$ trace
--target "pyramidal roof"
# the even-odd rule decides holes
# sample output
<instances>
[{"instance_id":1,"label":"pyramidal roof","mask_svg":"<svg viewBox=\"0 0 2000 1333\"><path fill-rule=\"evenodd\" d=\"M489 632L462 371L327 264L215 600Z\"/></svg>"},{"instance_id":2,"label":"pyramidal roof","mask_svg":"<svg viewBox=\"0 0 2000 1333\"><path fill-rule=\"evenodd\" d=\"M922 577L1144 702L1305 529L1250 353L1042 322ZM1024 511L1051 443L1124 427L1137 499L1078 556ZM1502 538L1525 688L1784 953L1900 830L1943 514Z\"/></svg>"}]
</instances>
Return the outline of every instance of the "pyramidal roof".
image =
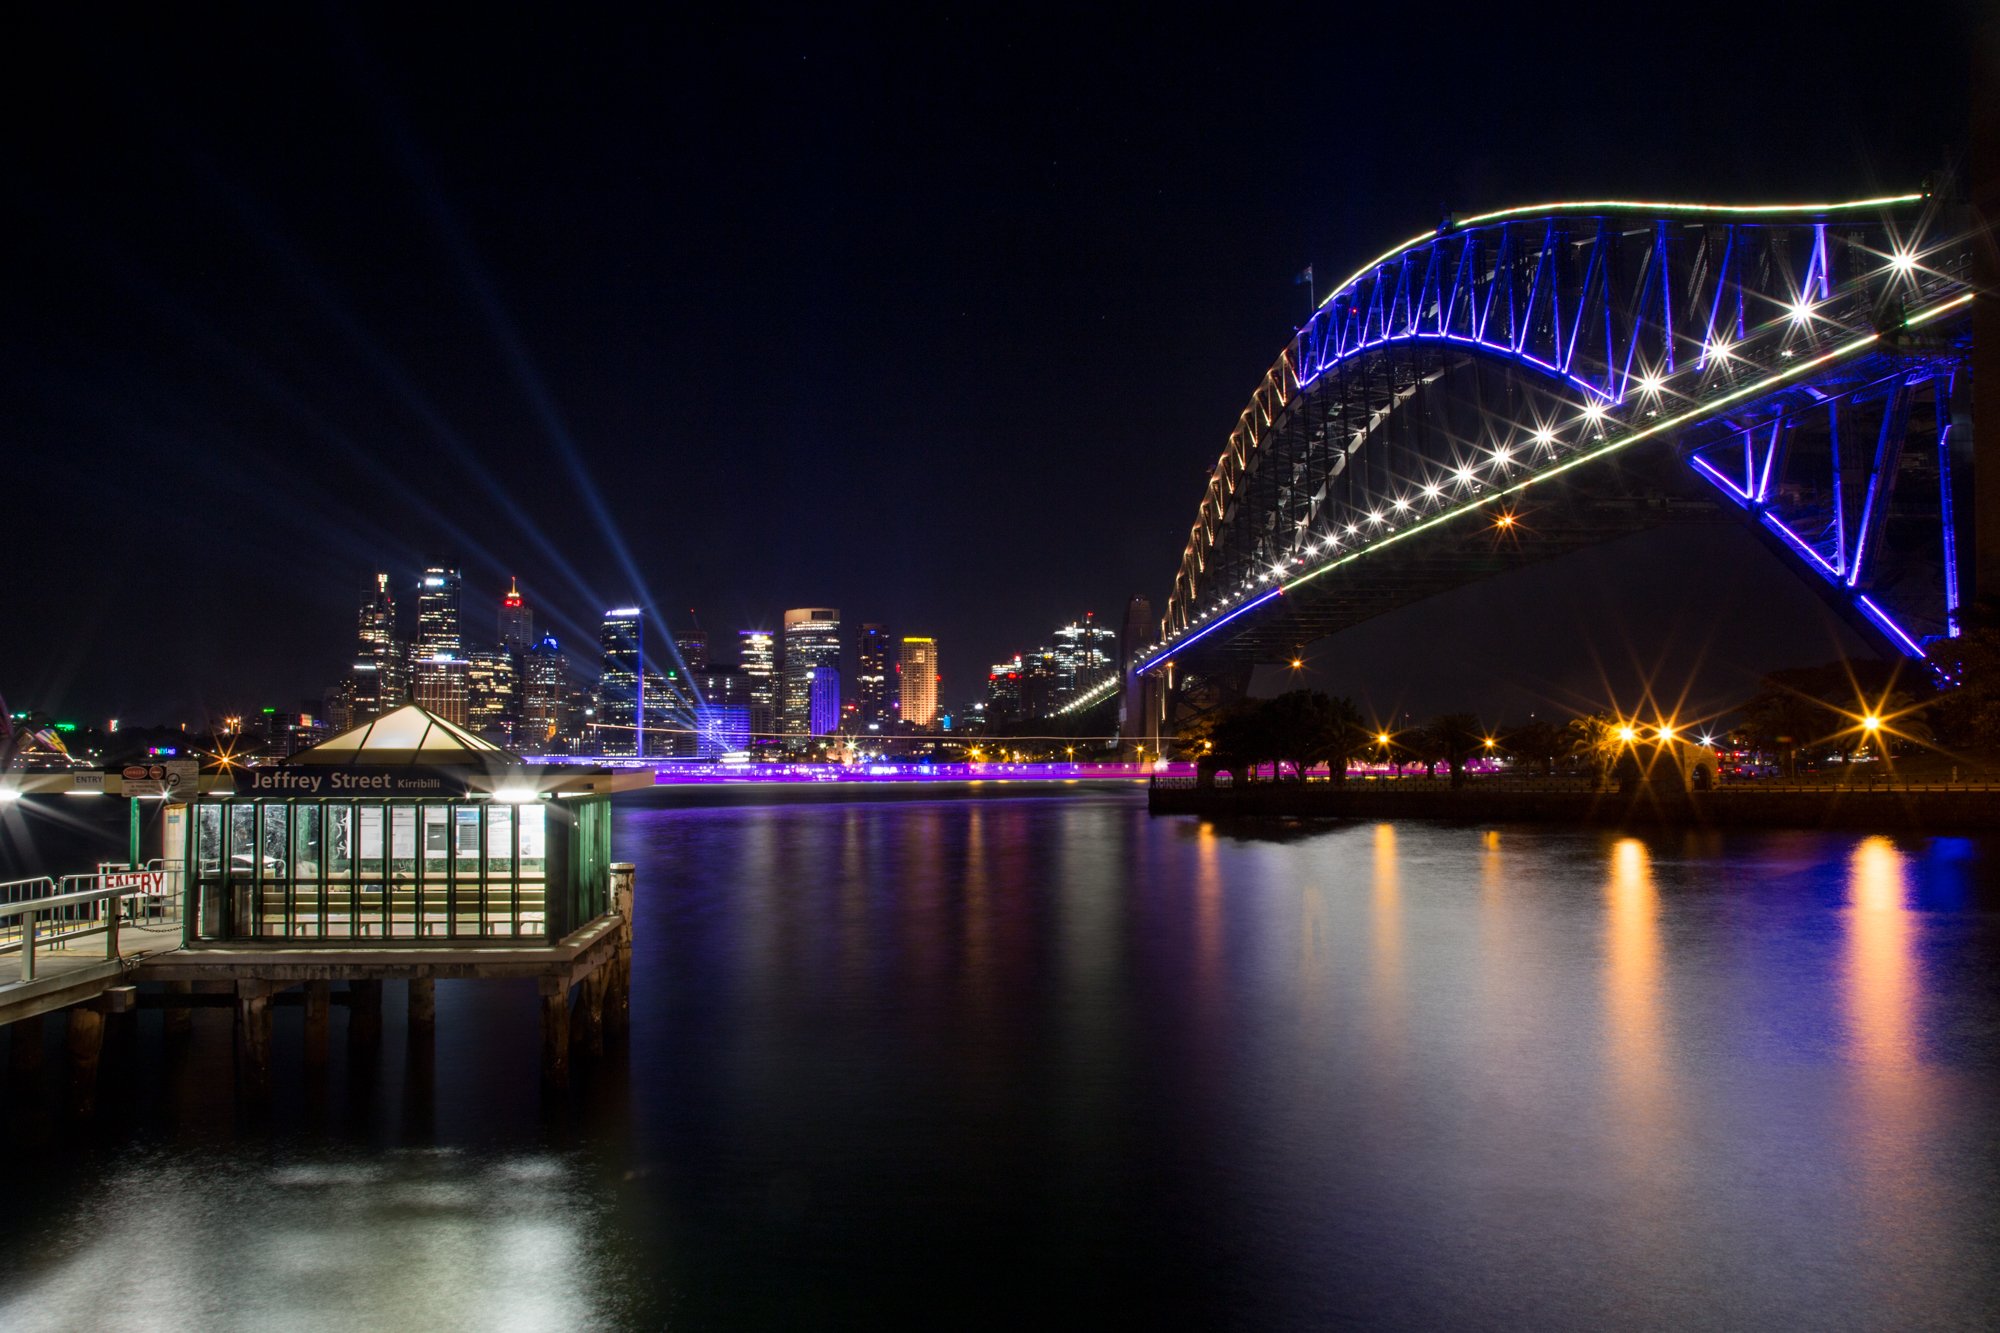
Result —
<instances>
[{"instance_id":1,"label":"pyramidal roof","mask_svg":"<svg viewBox=\"0 0 2000 1333\"><path fill-rule=\"evenodd\" d=\"M518 762L508 751L413 703L397 708L289 757L288 765L446 765L471 763Z\"/></svg>"}]
</instances>

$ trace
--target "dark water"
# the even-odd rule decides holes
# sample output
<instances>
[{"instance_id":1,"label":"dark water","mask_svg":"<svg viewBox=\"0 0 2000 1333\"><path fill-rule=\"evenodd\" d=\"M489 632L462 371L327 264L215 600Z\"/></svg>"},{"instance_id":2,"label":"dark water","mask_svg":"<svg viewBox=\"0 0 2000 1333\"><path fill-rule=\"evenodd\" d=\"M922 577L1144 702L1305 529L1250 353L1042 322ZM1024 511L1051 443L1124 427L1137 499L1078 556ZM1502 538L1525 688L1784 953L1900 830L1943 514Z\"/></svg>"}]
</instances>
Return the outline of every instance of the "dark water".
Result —
<instances>
[{"instance_id":1,"label":"dark water","mask_svg":"<svg viewBox=\"0 0 2000 1333\"><path fill-rule=\"evenodd\" d=\"M640 928L630 1043L553 1102L539 1094L533 992L521 987L442 985L435 1051L405 1047L395 985L379 1056L336 1062L316 1088L298 1064L298 1010L280 1012L276 1108L266 1124L243 1123L230 1101L227 1015L203 1013L185 1050L170 1054L149 1013L114 1063L96 1128L65 1123L49 1087L14 1112L0 1187L0 1328L268 1329L980 1325L1979 1328L2000 1320L2000 868L1975 843L1799 834L1629 840L1599 833L1397 825L1245 830L1149 818L1130 795L622 811L617 850L640 864Z\"/></svg>"}]
</instances>

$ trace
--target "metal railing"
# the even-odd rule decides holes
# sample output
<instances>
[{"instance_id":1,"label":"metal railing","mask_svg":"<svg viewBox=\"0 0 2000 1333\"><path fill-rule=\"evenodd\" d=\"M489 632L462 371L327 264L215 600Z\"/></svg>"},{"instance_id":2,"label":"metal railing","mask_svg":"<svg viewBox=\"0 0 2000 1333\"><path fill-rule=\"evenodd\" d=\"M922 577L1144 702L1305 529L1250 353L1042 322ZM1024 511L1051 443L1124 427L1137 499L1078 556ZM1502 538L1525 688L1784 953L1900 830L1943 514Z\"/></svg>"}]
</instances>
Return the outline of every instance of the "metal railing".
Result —
<instances>
[{"instance_id":1,"label":"metal railing","mask_svg":"<svg viewBox=\"0 0 2000 1333\"><path fill-rule=\"evenodd\" d=\"M76 939L104 935L107 960L120 957L120 929L126 923L143 930L178 932L178 894L172 891L177 870L157 859L141 867L107 863L90 873L28 878L0 883L0 954L20 954L19 981L35 980L37 955L45 951L64 951Z\"/></svg>"}]
</instances>

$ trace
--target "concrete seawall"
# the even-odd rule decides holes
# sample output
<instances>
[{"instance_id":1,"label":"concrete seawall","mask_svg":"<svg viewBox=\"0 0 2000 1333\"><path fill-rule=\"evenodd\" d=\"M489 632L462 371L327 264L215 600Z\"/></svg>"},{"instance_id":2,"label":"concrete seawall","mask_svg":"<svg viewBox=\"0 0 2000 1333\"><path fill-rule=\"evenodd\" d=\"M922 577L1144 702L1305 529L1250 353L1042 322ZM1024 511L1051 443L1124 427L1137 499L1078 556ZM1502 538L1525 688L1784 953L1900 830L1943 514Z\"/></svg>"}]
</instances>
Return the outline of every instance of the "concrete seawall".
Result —
<instances>
[{"instance_id":1,"label":"concrete seawall","mask_svg":"<svg viewBox=\"0 0 2000 1333\"><path fill-rule=\"evenodd\" d=\"M1470 786L1457 790L1366 782L1337 783L1255 783L1216 789L1156 785L1148 790L1151 814L1190 814L1213 818L1293 817L1343 819L1429 819L1471 823L1512 822L1621 827L1826 828L1866 831L1973 832L2000 830L2000 789L1903 788L1729 789L1714 792L1545 790Z\"/></svg>"}]
</instances>

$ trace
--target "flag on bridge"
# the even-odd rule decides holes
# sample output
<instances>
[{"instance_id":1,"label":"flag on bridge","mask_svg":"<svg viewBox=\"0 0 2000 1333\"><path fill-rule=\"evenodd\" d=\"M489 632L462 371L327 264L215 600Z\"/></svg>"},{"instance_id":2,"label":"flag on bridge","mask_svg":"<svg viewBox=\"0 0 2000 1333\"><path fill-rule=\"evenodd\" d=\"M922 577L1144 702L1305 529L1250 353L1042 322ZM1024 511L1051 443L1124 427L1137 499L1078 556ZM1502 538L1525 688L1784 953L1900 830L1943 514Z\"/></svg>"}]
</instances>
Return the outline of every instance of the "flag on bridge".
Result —
<instances>
[{"instance_id":1,"label":"flag on bridge","mask_svg":"<svg viewBox=\"0 0 2000 1333\"><path fill-rule=\"evenodd\" d=\"M1294 277L1294 285L1311 285L1313 281L1313 266L1309 265Z\"/></svg>"}]
</instances>

